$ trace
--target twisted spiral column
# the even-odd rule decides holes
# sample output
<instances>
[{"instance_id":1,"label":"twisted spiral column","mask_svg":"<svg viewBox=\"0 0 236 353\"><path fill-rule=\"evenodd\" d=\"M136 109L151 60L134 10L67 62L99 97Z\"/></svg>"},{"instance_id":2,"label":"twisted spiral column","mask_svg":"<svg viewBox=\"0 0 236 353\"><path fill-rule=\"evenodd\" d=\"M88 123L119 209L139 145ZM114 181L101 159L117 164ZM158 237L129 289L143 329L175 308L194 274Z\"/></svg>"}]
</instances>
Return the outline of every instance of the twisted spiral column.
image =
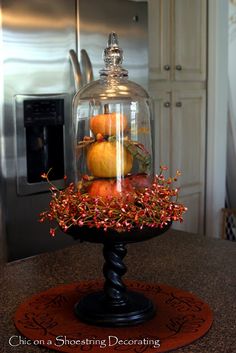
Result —
<instances>
[{"instance_id":1,"label":"twisted spiral column","mask_svg":"<svg viewBox=\"0 0 236 353\"><path fill-rule=\"evenodd\" d=\"M124 243L118 242L106 242L104 245L103 253L105 261L103 268L103 273L105 277L104 291L106 298L107 304L111 306L118 306L125 305L127 302L126 287L122 281L121 277L126 273L127 269L122 260L125 256L127 252L126 248Z\"/></svg>"}]
</instances>

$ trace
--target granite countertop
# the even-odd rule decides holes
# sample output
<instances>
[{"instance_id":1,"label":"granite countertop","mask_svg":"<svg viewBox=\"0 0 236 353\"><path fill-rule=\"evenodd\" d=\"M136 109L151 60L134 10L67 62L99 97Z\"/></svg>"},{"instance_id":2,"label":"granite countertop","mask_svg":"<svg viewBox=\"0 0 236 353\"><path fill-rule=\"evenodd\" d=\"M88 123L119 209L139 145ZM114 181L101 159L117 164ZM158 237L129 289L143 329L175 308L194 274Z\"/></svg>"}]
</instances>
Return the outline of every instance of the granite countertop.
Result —
<instances>
[{"instance_id":1,"label":"granite countertop","mask_svg":"<svg viewBox=\"0 0 236 353\"><path fill-rule=\"evenodd\" d=\"M231 353L236 352L236 243L229 241L206 238L202 236L185 233L178 231L170 230L163 235L144 242L127 245L128 253L125 260L128 270L124 278L153 282L165 283L194 293L210 305L214 314L214 322L212 328L204 337L185 347L171 352L208 353ZM1 353L28 353L53 352L38 346L34 347L30 346L10 347L8 343L9 337L13 335L18 335L13 323L12 318L19 304L27 298L36 293L57 285L88 279L103 278L101 269L103 265L102 248L101 244L81 243L76 242L73 246L54 252L46 253L7 264L1 271L1 295L0 348Z\"/></svg>"}]
</instances>

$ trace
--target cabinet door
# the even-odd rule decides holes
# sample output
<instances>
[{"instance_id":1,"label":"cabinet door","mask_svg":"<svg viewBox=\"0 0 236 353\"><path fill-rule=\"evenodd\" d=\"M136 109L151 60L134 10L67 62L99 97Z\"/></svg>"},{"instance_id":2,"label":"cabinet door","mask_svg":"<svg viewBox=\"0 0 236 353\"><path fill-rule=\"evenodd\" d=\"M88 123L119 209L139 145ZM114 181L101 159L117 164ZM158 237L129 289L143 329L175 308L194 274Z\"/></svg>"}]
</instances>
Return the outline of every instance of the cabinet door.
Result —
<instances>
[{"instance_id":1,"label":"cabinet door","mask_svg":"<svg viewBox=\"0 0 236 353\"><path fill-rule=\"evenodd\" d=\"M174 12L173 21L173 54L174 80L203 81L206 79L206 38L207 34L206 29L207 0L173 0L173 14Z\"/></svg>"},{"instance_id":2,"label":"cabinet door","mask_svg":"<svg viewBox=\"0 0 236 353\"><path fill-rule=\"evenodd\" d=\"M169 141L171 140L171 94L167 92L157 91L154 96L154 132L155 130L154 139L154 170L157 175L160 171L160 165L165 165L170 166L170 145Z\"/></svg>"},{"instance_id":3,"label":"cabinet door","mask_svg":"<svg viewBox=\"0 0 236 353\"><path fill-rule=\"evenodd\" d=\"M180 196L179 201L183 203L189 209L185 215L183 223L173 222L173 228L194 233L203 233L204 215L204 194L205 188L204 183L205 161L205 98L206 94L205 90L179 91L169 92L154 90L152 94L154 102L155 142L154 140L155 173L158 173L160 164L169 166L168 174L173 177L178 169L182 174L179 178L176 186L180 187Z\"/></svg>"},{"instance_id":4,"label":"cabinet door","mask_svg":"<svg viewBox=\"0 0 236 353\"><path fill-rule=\"evenodd\" d=\"M171 161L172 171L179 169L182 174L178 181L180 188L180 200L188 207L188 211L185 216L185 222L181 224L175 223L174 228L195 233L203 232L204 198L204 182L205 160L205 97L206 94L204 90L184 91L174 92L172 98L172 127L171 150Z\"/></svg>"},{"instance_id":5,"label":"cabinet door","mask_svg":"<svg viewBox=\"0 0 236 353\"><path fill-rule=\"evenodd\" d=\"M171 60L171 53L170 30L171 32L170 24L171 20L170 19L171 13L170 8L171 0L149 0L148 3L148 14L149 22L148 20L149 30L149 67L150 79L166 80L170 80Z\"/></svg>"}]
</instances>

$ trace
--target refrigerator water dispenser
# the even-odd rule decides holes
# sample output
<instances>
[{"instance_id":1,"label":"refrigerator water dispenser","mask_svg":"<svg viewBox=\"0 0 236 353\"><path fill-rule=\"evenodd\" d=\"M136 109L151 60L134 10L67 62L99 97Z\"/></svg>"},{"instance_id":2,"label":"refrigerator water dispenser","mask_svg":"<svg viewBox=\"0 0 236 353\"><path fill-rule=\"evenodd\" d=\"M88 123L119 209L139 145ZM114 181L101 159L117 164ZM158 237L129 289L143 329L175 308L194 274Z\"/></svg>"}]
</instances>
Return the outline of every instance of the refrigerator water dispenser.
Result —
<instances>
[{"instance_id":1,"label":"refrigerator water dispenser","mask_svg":"<svg viewBox=\"0 0 236 353\"><path fill-rule=\"evenodd\" d=\"M64 173L64 162L63 139L64 113L64 103L63 99L28 99L24 101L24 125L26 137L26 149L27 171L27 180L29 183L33 183L42 181L41 177L42 171L46 172L51 169L50 176L53 180L63 179Z\"/></svg>"},{"instance_id":2,"label":"refrigerator water dispenser","mask_svg":"<svg viewBox=\"0 0 236 353\"><path fill-rule=\"evenodd\" d=\"M50 171L49 178L59 187L63 182L63 178L66 173L65 168L65 116L64 118L65 98L63 95L47 96L28 96L16 95L16 140L17 180L17 190L19 195L24 195L47 191L48 187L41 175Z\"/></svg>"}]
</instances>

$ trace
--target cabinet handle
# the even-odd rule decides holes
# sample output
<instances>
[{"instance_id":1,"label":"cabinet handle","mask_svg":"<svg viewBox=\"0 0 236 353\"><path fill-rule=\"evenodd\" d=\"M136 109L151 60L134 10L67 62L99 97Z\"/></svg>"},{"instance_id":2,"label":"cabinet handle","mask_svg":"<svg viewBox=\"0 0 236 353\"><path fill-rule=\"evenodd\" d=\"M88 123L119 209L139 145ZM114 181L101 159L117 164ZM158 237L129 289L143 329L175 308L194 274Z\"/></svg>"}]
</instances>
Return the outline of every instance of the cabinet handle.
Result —
<instances>
[{"instance_id":1,"label":"cabinet handle","mask_svg":"<svg viewBox=\"0 0 236 353\"><path fill-rule=\"evenodd\" d=\"M170 65L165 65L164 68L164 70L169 71L170 69Z\"/></svg>"},{"instance_id":2,"label":"cabinet handle","mask_svg":"<svg viewBox=\"0 0 236 353\"><path fill-rule=\"evenodd\" d=\"M176 102L176 107L182 107L182 102Z\"/></svg>"},{"instance_id":3,"label":"cabinet handle","mask_svg":"<svg viewBox=\"0 0 236 353\"><path fill-rule=\"evenodd\" d=\"M164 105L164 107L169 108L171 104L169 103L171 102L165 102Z\"/></svg>"},{"instance_id":4,"label":"cabinet handle","mask_svg":"<svg viewBox=\"0 0 236 353\"><path fill-rule=\"evenodd\" d=\"M176 70L181 71L182 70L182 66L180 65L176 65Z\"/></svg>"}]
</instances>

